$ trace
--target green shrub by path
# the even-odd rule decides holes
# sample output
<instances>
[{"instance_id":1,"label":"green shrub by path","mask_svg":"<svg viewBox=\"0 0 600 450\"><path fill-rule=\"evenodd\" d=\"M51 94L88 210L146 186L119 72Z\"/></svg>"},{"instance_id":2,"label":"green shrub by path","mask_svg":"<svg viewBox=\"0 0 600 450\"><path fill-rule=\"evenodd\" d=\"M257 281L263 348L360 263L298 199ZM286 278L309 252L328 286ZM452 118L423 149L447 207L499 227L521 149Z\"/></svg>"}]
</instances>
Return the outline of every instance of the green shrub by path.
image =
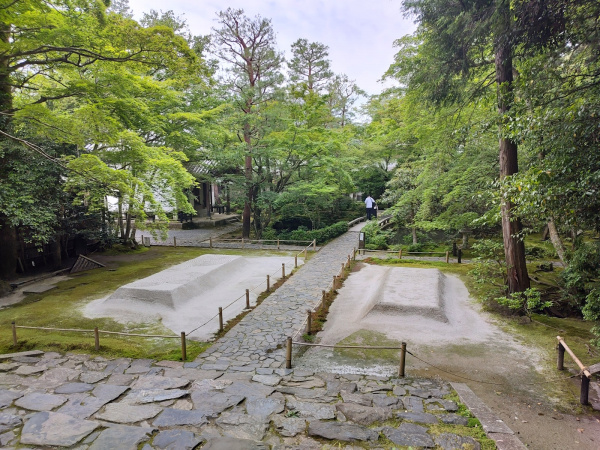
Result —
<instances>
[{"instance_id":1,"label":"green shrub by path","mask_svg":"<svg viewBox=\"0 0 600 450\"><path fill-rule=\"evenodd\" d=\"M81 333L18 329L18 348L12 345L11 321L16 321L17 325L58 328L92 329L97 326L100 330L148 334L176 335L160 323L134 324L121 324L109 318L90 319L83 316L81 310L88 302L108 295L124 284L149 276L171 266L208 253L239 254L239 251L176 247L153 247L141 253L119 254L112 253L101 256L107 267L74 274L72 279L58 283L56 288L43 294L27 295L23 302L4 308L0 312L0 354L33 349L64 352L71 351L95 354L93 333ZM179 360L181 356L180 340L117 336L100 334L100 354L104 356ZM211 344L188 340L188 360L192 360ZM265 252L247 251L243 254L263 254Z\"/></svg>"},{"instance_id":2,"label":"green shrub by path","mask_svg":"<svg viewBox=\"0 0 600 450\"><path fill-rule=\"evenodd\" d=\"M316 240L317 244L321 245L347 232L348 230L348 226L347 222L343 221L321 229L313 230L308 230L302 227L297 230L279 233L276 237L282 240L309 241Z\"/></svg>"}]
</instances>

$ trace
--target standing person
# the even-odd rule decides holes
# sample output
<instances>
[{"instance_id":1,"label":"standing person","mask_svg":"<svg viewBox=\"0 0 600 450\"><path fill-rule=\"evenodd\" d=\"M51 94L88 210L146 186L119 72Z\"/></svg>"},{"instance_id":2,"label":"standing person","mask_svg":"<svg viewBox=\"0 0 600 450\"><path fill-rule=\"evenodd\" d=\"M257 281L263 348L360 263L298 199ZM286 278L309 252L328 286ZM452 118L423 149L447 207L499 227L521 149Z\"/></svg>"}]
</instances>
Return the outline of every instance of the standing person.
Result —
<instances>
[{"instance_id":1,"label":"standing person","mask_svg":"<svg viewBox=\"0 0 600 450\"><path fill-rule=\"evenodd\" d=\"M373 198L369 195L368 195L364 202L366 206L366 210L367 220L370 220L372 215L373 215L373 206L375 202Z\"/></svg>"}]
</instances>

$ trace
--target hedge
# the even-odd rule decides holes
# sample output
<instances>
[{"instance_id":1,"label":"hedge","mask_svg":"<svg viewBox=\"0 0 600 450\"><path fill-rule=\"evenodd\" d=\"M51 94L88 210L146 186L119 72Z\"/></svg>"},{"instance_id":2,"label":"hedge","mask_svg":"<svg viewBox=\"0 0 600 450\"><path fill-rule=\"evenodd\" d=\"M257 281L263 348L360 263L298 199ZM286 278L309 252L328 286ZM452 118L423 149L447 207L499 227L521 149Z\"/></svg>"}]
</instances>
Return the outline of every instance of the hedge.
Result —
<instances>
[{"instance_id":1,"label":"hedge","mask_svg":"<svg viewBox=\"0 0 600 450\"><path fill-rule=\"evenodd\" d=\"M321 245L347 232L348 230L348 223L343 220L325 228L314 230L308 230L300 229L288 232L279 233L278 238L284 240L288 240L309 241L316 240L317 244Z\"/></svg>"}]
</instances>

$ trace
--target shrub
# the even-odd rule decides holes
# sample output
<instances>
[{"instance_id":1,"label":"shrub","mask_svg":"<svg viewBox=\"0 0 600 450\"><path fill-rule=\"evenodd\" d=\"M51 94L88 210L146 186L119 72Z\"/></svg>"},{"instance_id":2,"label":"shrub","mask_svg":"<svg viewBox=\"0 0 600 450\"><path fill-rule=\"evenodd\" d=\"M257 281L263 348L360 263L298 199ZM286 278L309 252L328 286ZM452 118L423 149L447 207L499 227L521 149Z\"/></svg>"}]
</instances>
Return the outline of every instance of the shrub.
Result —
<instances>
[{"instance_id":1,"label":"shrub","mask_svg":"<svg viewBox=\"0 0 600 450\"><path fill-rule=\"evenodd\" d=\"M422 243L418 243L416 244L412 244L408 245L407 250L409 252L421 252L425 250L426 249L426 245Z\"/></svg>"},{"instance_id":2,"label":"shrub","mask_svg":"<svg viewBox=\"0 0 600 450\"><path fill-rule=\"evenodd\" d=\"M365 234L365 247L369 249L388 249L388 241L390 237L390 233L382 231L378 225L377 221L371 221L366 225L364 226L362 230Z\"/></svg>"},{"instance_id":3,"label":"shrub","mask_svg":"<svg viewBox=\"0 0 600 450\"><path fill-rule=\"evenodd\" d=\"M542 301L541 292L534 288L529 288L524 291L511 294L512 295L497 298L496 300L499 304L507 307L512 310L530 317L532 313L552 306L552 301Z\"/></svg>"},{"instance_id":4,"label":"shrub","mask_svg":"<svg viewBox=\"0 0 600 450\"><path fill-rule=\"evenodd\" d=\"M316 240L317 244L322 244L339 236L348 231L348 226L346 221L340 222L327 227L315 230L307 230L306 227L300 227L296 230L289 232L285 232L278 235L279 239L286 240L311 241Z\"/></svg>"},{"instance_id":5,"label":"shrub","mask_svg":"<svg viewBox=\"0 0 600 450\"><path fill-rule=\"evenodd\" d=\"M525 252L527 258L532 259L553 259L557 258L556 252L552 250L546 248L542 246L526 245Z\"/></svg>"}]
</instances>

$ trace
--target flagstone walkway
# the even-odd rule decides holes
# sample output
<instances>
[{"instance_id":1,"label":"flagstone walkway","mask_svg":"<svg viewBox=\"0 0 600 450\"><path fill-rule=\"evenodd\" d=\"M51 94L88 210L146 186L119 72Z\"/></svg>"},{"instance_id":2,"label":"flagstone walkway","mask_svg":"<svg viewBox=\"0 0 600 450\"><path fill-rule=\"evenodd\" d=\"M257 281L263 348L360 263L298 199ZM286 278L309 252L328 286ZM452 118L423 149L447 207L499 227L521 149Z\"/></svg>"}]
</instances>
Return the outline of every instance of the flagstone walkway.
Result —
<instances>
[{"instance_id":1,"label":"flagstone walkway","mask_svg":"<svg viewBox=\"0 0 600 450\"><path fill-rule=\"evenodd\" d=\"M0 447L5 448L39 448L62 447L94 450L101 449L138 450L169 449L274 450L295 449L310 450L348 448L389 448L393 446L434 447L445 449L480 447L476 440L449 432L430 433L432 425L467 426L468 418L457 413L458 404L443 397L451 393L451 386L444 382L414 379L396 379L359 375L317 374L309 371L259 368L249 373L185 368L182 362L120 359L110 360L93 356L39 352L35 355L6 357L0 365Z\"/></svg>"}]
</instances>

